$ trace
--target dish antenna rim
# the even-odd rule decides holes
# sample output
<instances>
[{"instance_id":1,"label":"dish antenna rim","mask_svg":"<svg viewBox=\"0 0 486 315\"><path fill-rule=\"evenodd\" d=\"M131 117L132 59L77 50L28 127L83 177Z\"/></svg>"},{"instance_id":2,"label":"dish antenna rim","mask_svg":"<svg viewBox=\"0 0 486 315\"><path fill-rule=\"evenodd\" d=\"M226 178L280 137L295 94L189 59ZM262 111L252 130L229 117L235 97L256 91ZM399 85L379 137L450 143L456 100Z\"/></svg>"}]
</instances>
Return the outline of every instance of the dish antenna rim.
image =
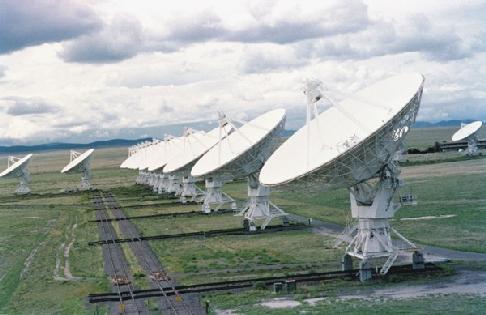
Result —
<instances>
[{"instance_id":1,"label":"dish antenna rim","mask_svg":"<svg viewBox=\"0 0 486 315\"><path fill-rule=\"evenodd\" d=\"M452 135L451 140L455 142L463 140L467 138L475 133L482 127L483 123L481 120L479 120L466 124L463 126Z\"/></svg>"},{"instance_id":2,"label":"dish antenna rim","mask_svg":"<svg viewBox=\"0 0 486 315\"><path fill-rule=\"evenodd\" d=\"M77 167L87 160L93 153L95 149L94 148L90 148L69 162L61 171L61 173L64 173L75 172ZM77 151L71 150L72 153L72 151L76 152Z\"/></svg>"}]
</instances>

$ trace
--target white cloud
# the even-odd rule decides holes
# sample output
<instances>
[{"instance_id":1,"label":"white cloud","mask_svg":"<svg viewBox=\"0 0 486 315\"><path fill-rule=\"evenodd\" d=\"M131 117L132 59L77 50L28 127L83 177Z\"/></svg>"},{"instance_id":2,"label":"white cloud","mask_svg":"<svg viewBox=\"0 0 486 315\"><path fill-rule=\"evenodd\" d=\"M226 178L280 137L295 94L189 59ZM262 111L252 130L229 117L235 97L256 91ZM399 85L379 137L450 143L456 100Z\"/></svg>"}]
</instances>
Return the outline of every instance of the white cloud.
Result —
<instances>
[{"instance_id":1,"label":"white cloud","mask_svg":"<svg viewBox=\"0 0 486 315\"><path fill-rule=\"evenodd\" d=\"M379 79L396 73L416 71L426 74L426 88L419 119L428 120L476 118L486 119L484 104L486 100L486 58L484 36L486 20L481 12L482 4L469 1L467 5L429 1L423 3L412 1L404 9L387 1L307 1L227 1L209 0L202 2L182 0L162 6L160 1L107 0L102 2L90 1L83 5L61 1L60 7L67 6L68 12L84 12L91 23L79 21L76 13L70 13L61 18L45 13L50 6L40 9L47 26L42 28L44 35L34 40L24 38L21 45L11 45L0 53L0 96L3 106L0 112L0 138L4 141L38 142L75 136L88 140L98 137L115 137L125 130L216 118L218 109L237 117L251 117L266 110L278 107L287 107L291 116L288 120L292 128L297 127L295 117L303 117L304 101L301 89L303 80L310 77L322 79L329 95L337 100ZM32 29L32 25L21 22L20 29ZM22 7L24 14L35 14ZM67 32L58 33L65 24Z\"/></svg>"}]
</instances>

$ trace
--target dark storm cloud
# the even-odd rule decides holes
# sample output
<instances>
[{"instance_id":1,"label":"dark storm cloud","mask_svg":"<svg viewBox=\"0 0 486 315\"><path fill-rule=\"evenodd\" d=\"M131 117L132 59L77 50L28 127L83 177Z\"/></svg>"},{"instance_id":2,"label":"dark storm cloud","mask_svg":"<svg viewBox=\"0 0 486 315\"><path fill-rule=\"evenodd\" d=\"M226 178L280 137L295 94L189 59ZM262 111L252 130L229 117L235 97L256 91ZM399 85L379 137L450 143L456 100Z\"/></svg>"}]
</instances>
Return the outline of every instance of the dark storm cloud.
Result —
<instances>
[{"instance_id":1,"label":"dark storm cloud","mask_svg":"<svg viewBox=\"0 0 486 315\"><path fill-rule=\"evenodd\" d=\"M55 113L59 111L59 109L56 105L48 103L42 100L36 99L30 99L14 97L10 97L6 98L3 98L0 102L2 105L6 105L6 113L13 116L36 115L42 114Z\"/></svg>"},{"instance_id":2,"label":"dark storm cloud","mask_svg":"<svg viewBox=\"0 0 486 315\"><path fill-rule=\"evenodd\" d=\"M432 23L424 16L414 16L405 21L385 21L379 18L371 19L368 14L367 6L361 0L348 0L317 8L312 11L298 9L283 13L278 11L273 4L269 6L259 3L250 10L253 20L244 26L231 28L224 24L222 18L213 12L206 11L190 16L181 16L165 22L165 29L163 33L155 33L145 29L137 19L132 17L118 17L103 26L99 32L84 35L64 44L64 50L59 54L66 62L89 63L115 63L128 59L145 52L174 52L195 43L213 41L243 43L270 43L282 45L290 45L296 49L296 58L307 59L362 59L408 52L419 52L429 59L441 61L463 59L478 51L485 51L486 43L480 36L473 42L467 42L451 27L440 27ZM252 73L274 69L283 69L295 66L284 62L279 62L270 56L263 55L263 60L258 60L249 55L244 62L242 72Z\"/></svg>"},{"instance_id":3,"label":"dark storm cloud","mask_svg":"<svg viewBox=\"0 0 486 315\"><path fill-rule=\"evenodd\" d=\"M238 29L232 29L224 26L221 18L213 12L207 11L191 16L181 17L167 22L166 32L162 35L144 31L139 21L134 18L117 18L112 23L105 25L101 31L97 33L83 36L64 45L64 51L59 54L66 62L93 63L112 63L131 58L140 53L157 51L168 52L176 51L194 43L210 41L253 43L275 43L282 44L298 42L307 39L324 37L356 31L366 28L369 22L366 7L361 1L352 0L339 2L334 6L326 9L320 9L309 16L292 17L283 16L271 21L267 21L264 14L255 17L254 24ZM271 14L273 8L269 8L265 15Z\"/></svg>"},{"instance_id":4,"label":"dark storm cloud","mask_svg":"<svg viewBox=\"0 0 486 315\"><path fill-rule=\"evenodd\" d=\"M85 35L64 45L64 49L60 54L61 58L68 62L87 63L114 63L134 56L141 50L143 43L143 34L141 25L138 20L130 17L122 16L117 16L109 25L105 25L100 32L93 34Z\"/></svg>"},{"instance_id":5,"label":"dark storm cloud","mask_svg":"<svg viewBox=\"0 0 486 315\"><path fill-rule=\"evenodd\" d=\"M97 29L101 26L101 22L97 15L88 7L79 2L64 0L55 1L41 0L0 0L0 54L12 52L29 46L33 46L51 42L56 42L74 38L93 31Z\"/></svg>"}]
</instances>

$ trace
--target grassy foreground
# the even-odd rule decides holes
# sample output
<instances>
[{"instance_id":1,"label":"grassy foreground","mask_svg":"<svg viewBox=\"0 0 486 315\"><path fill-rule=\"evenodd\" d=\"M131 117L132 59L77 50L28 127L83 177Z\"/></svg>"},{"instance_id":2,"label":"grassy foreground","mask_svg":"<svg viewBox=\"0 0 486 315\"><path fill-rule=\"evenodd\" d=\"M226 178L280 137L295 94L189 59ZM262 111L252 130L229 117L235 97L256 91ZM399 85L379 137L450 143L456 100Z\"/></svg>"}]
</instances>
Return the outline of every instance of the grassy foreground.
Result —
<instances>
[{"instance_id":1,"label":"grassy foreground","mask_svg":"<svg viewBox=\"0 0 486 315\"><path fill-rule=\"evenodd\" d=\"M94 219L87 193L71 194L60 193L61 188L77 186L80 175L63 175L58 172L67 162L68 152L49 152L35 155L31 165L33 194L29 196L13 196L16 180L0 180L0 314L93 314L93 309L87 308L85 298L88 293L109 291L109 280L104 273L100 247L87 247L87 242L98 239L97 226L87 221ZM486 159L468 160L461 158L454 162L443 162L457 155L451 154L414 158L418 161L436 159L435 164L405 166L401 170L407 184L401 192L411 192L418 197L419 204L414 207L402 207L392 224L405 236L416 242L469 251L486 252L486 202L483 196L486 189ZM191 283L295 272L301 270L334 270L338 268L342 249L332 249L333 239L306 230L265 235L183 239L151 242L155 251L169 271L182 283ZM301 288L293 298L302 304L292 309L273 309L259 305L261 301L275 296L268 291L255 290L237 294L222 294L207 296L213 306L220 309L234 309L241 314L311 314L334 313L356 314L389 313L433 314L440 313L479 314L486 312L484 300L477 296L445 296L400 300L337 300L337 295L351 283L338 283L320 286ZM148 190L134 185L135 172L121 170L117 167L125 157L126 149L97 149L93 163L93 184L98 188L112 191L129 215L139 215L199 210L197 205L178 206L170 199L155 195ZM286 211L326 221L345 224L349 218L349 194L345 189L317 194L275 191L271 199ZM240 226L242 218L226 215L147 219L134 221L145 235L163 234L236 227ZM246 199L246 183L242 180L225 185L225 190L239 201ZM69 262L74 280L63 279L65 262L61 247L71 244ZM426 133L408 142L427 142L435 136ZM326 297L313 306L306 302L307 297ZM444 218L421 219L413 221L400 219L450 215ZM133 271L140 270L125 246ZM147 286L147 277L142 277L136 281L142 288ZM400 279L401 284L412 281ZM107 311L100 308L100 315Z\"/></svg>"}]
</instances>

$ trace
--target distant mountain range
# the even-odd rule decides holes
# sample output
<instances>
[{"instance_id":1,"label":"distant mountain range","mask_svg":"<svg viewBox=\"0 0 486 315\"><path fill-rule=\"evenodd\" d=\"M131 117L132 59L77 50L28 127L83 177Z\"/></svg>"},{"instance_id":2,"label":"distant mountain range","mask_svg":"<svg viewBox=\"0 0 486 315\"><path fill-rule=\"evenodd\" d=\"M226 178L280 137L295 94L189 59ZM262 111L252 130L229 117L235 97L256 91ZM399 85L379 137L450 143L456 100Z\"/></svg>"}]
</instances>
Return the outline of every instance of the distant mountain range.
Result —
<instances>
[{"instance_id":1,"label":"distant mountain range","mask_svg":"<svg viewBox=\"0 0 486 315\"><path fill-rule=\"evenodd\" d=\"M51 143L36 145L22 145L0 146L0 154L10 154L27 153L43 151L58 150L83 149L92 148L119 147L127 147L143 141L151 140L151 137L143 137L135 140L117 139L97 141L85 144L60 142L56 143ZM446 120L444 121L435 122L417 121L413 126L413 128L435 128L458 127L463 123L469 123L474 120ZM291 129L282 131L282 137L289 137L296 131ZM203 127L201 123L197 127ZM154 134L154 138L158 136L158 134ZM202 130L205 128L197 128ZM161 130L157 130L159 134Z\"/></svg>"},{"instance_id":2,"label":"distant mountain range","mask_svg":"<svg viewBox=\"0 0 486 315\"><path fill-rule=\"evenodd\" d=\"M4 146L0 146L0 154L8 154L27 153L43 151L60 150L82 149L95 148L118 147L122 146L127 147L143 141L152 140L152 138L143 138L134 140L119 139L115 139L103 141L97 141L85 144L67 143L52 143L36 145L22 145Z\"/></svg>"}]
</instances>

